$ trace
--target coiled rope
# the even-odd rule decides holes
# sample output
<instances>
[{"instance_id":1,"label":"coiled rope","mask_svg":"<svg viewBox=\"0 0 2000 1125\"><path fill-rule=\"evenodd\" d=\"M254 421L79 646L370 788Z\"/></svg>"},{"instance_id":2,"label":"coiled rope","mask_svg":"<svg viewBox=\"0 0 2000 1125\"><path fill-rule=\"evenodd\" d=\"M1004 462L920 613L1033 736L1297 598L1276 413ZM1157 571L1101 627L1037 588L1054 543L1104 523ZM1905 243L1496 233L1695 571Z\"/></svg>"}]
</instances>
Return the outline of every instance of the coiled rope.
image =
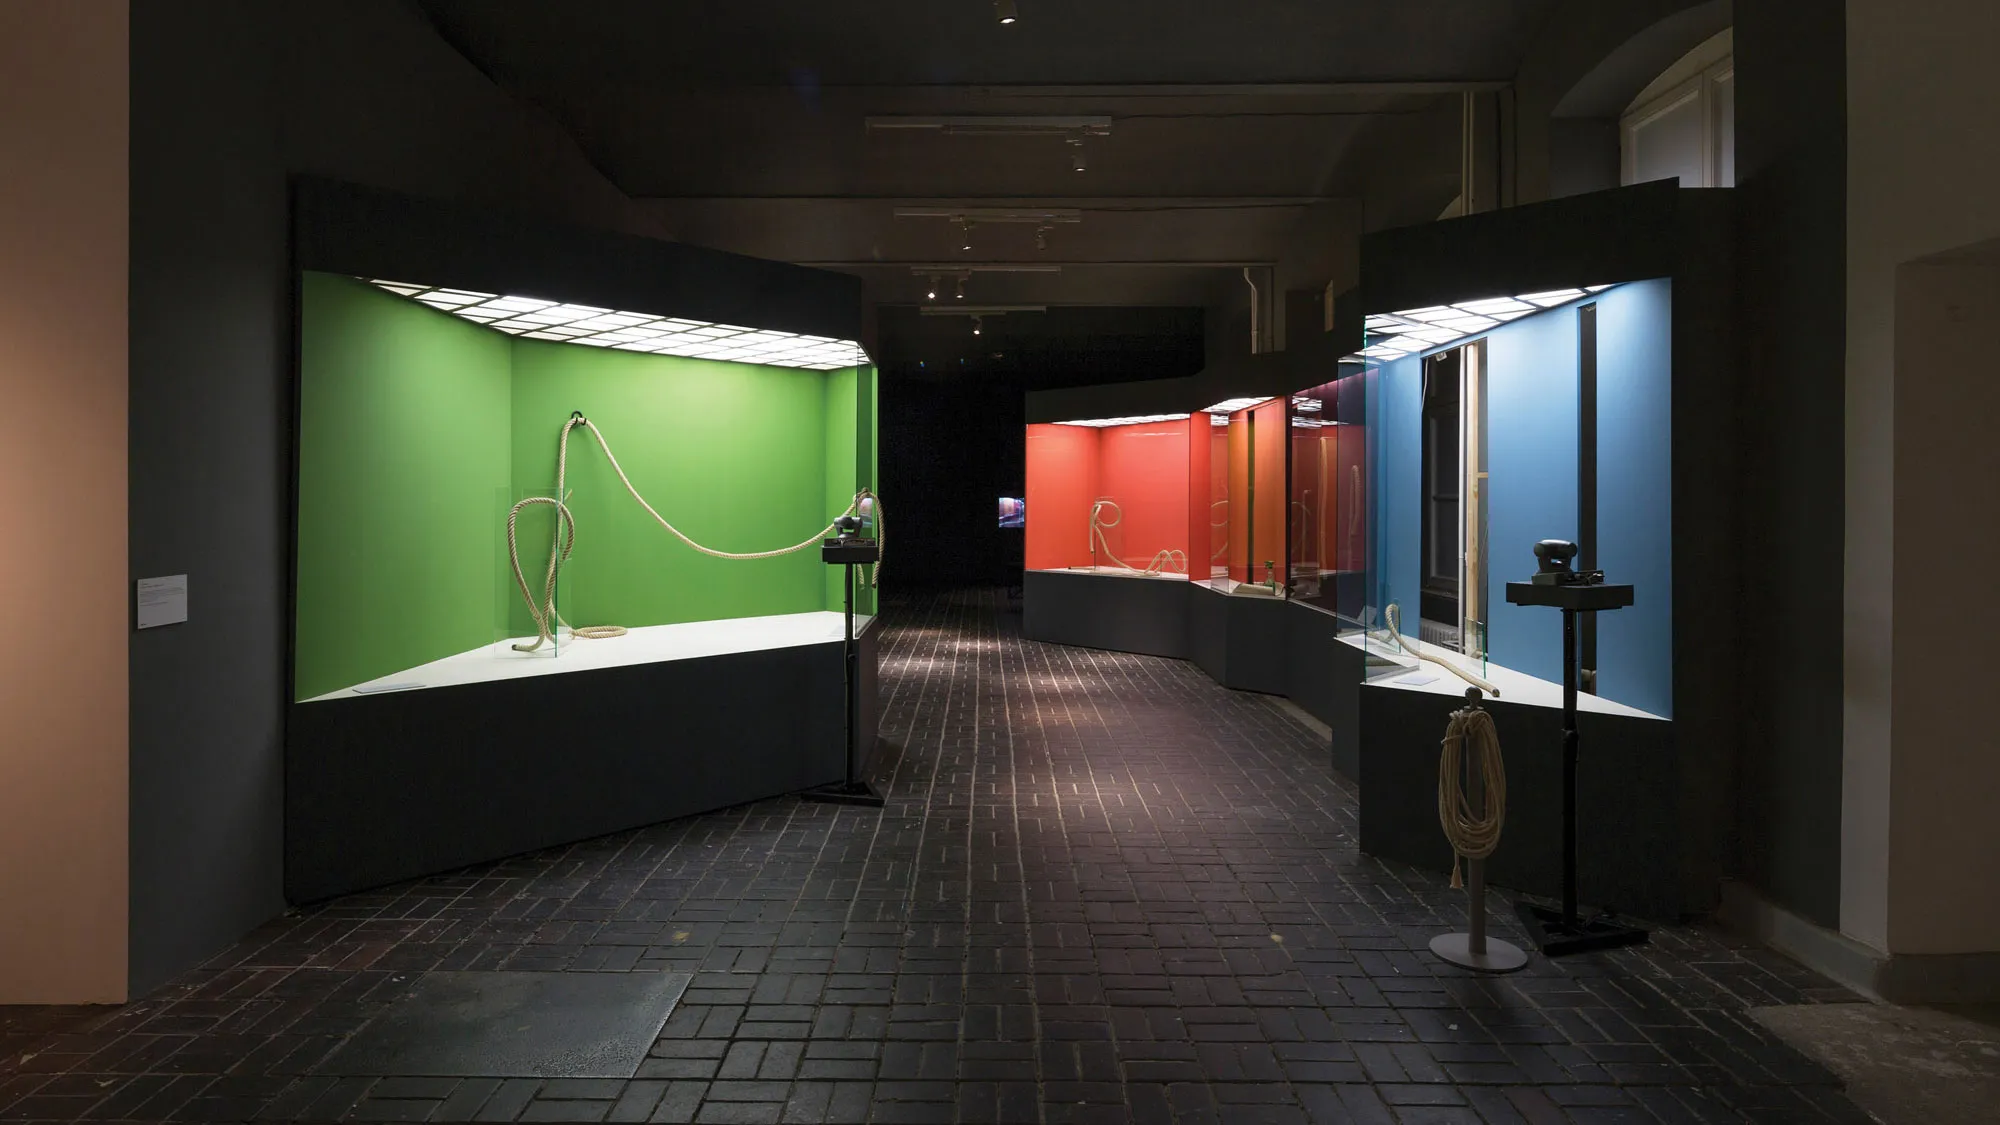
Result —
<instances>
[{"instance_id":1,"label":"coiled rope","mask_svg":"<svg viewBox=\"0 0 2000 1125\"><path fill-rule=\"evenodd\" d=\"M1186 553L1175 549L1163 549L1155 554L1146 568L1135 567L1127 563L1114 552L1104 534L1104 529L1118 526L1122 521L1122 508L1110 498L1100 498L1093 503L1090 513L1090 529L1093 547L1102 546L1104 555L1119 566L1137 573L1154 576L1166 573L1187 573L1188 559ZM1104 519L1101 514L1108 509L1114 518Z\"/></svg>"},{"instance_id":2,"label":"coiled rope","mask_svg":"<svg viewBox=\"0 0 2000 1125\"><path fill-rule=\"evenodd\" d=\"M874 515L878 550L885 541L881 499L866 488L857 492L845 511L813 536L792 546L762 552L727 552L707 547L693 540L665 519L635 488L595 424L576 411L565 423L559 437L556 496L524 498L510 508L506 525L509 556L518 587L538 628L537 638L531 645L513 644L514 651L533 652L554 639L558 628L568 628L571 636L584 639L605 639L626 634L625 627L610 625L574 627L561 619L555 605L557 575L575 548L575 520L567 505L566 474L568 441L573 430L580 426L590 431L629 494L661 526L692 549L719 559L749 560L779 557L812 548L837 530L838 519L857 514ZM526 582L519 556L516 533L519 514L527 506L552 504L557 514L542 597L538 600ZM880 562L869 566L868 587L878 587Z\"/></svg>"},{"instance_id":3,"label":"coiled rope","mask_svg":"<svg viewBox=\"0 0 2000 1125\"><path fill-rule=\"evenodd\" d=\"M1498 737L1491 715L1475 706L1453 712L1442 744L1439 767L1438 814L1442 829L1455 854L1451 887L1463 887L1460 860L1484 860L1495 852L1505 822L1506 780ZM1480 772L1483 808L1475 812L1466 798L1463 784L1468 742L1471 756L1469 767Z\"/></svg>"},{"instance_id":4,"label":"coiled rope","mask_svg":"<svg viewBox=\"0 0 2000 1125\"><path fill-rule=\"evenodd\" d=\"M1444 668L1468 683L1498 698L1500 694L1499 689L1489 682L1459 667L1453 663L1412 648L1405 644L1400 629L1400 606L1392 602L1386 606L1384 613L1391 639L1397 650L1418 660L1432 663Z\"/></svg>"}]
</instances>

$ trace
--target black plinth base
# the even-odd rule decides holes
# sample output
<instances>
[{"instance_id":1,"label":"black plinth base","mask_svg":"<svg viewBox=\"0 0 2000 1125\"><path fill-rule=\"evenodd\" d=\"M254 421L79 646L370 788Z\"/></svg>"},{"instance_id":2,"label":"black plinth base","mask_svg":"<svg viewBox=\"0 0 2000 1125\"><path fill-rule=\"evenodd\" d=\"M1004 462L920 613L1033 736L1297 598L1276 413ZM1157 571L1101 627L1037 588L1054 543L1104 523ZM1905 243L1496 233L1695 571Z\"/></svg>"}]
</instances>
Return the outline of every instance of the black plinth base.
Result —
<instances>
[{"instance_id":1,"label":"black plinth base","mask_svg":"<svg viewBox=\"0 0 2000 1125\"><path fill-rule=\"evenodd\" d=\"M799 794L800 798L808 801L883 808L886 800L865 781L840 782L804 791Z\"/></svg>"},{"instance_id":2,"label":"black plinth base","mask_svg":"<svg viewBox=\"0 0 2000 1125\"><path fill-rule=\"evenodd\" d=\"M1521 902L1515 908L1531 939L1543 955L1551 957L1645 943L1649 932L1639 927L1623 925L1605 914L1593 918L1580 916L1574 926L1566 925L1561 911Z\"/></svg>"}]
</instances>

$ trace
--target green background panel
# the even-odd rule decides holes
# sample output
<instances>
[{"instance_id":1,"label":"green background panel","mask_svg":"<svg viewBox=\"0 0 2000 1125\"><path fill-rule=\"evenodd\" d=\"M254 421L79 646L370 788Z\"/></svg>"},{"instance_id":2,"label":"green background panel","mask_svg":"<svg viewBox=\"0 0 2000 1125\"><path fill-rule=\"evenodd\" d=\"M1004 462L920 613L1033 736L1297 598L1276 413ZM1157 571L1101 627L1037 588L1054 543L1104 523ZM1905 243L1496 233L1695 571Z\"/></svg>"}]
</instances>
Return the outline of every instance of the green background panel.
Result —
<instances>
[{"instance_id":1,"label":"green background panel","mask_svg":"<svg viewBox=\"0 0 2000 1125\"><path fill-rule=\"evenodd\" d=\"M573 411L581 411L597 426L640 494L686 535L718 551L753 552L793 545L824 527L825 374L813 371L705 361L531 340L515 341L513 446L516 483L528 490L553 489L559 433ZM635 627L690 621L804 612L826 608L821 561L811 551L765 560L726 560L697 553L657 524L626 491L594 437L581 428L570 436L567 481L578 539L561 592L563 616L573 625L614 624ZM523 551L523 569L535 574L546 566L546 533ZM534 629L522 605L515 628L526 634Z\"/></svg>"},{"instance_id":2,"label":"green background panel","mask_svg":"<svg viewBox=\"0 0 2000 1125\"><path fill-rule=\"evenodd\" d=\"M493 562L497 508L510 483L510 341L503 334L437 313L352 279L309 273L303 277L302 363L296 688L304 699L450 655L492 639L498 593Z\"/></svg>"},{"instance_id":3,"label":"green background panel","mask_svg":"<svg viewBox=\"0 0 2000 1125\"><path fill-rule=\"evenodd\" d=\"M793 545L818 531L875 477L873 368L822 372L641 354L511 337L344 277L307 273L303 276L297 667L296 695L302 700L535 630L507 562L503 524L512 500L553 493L557 443L564 422L578 409L596 423L641 494L684 533L717 550L755 552ZM579 430L570 439L567 485L579 535L557 595L569 623L641 626L841 608L838 577L810 550L771 560L725 560L699 554L662 528L628 495L595 439ZM526 508L518 525L522 568L537 595L546 573L553 509ZM864 593L856 609L873 613L874 598Z\"/></svg>"}]
</instances>

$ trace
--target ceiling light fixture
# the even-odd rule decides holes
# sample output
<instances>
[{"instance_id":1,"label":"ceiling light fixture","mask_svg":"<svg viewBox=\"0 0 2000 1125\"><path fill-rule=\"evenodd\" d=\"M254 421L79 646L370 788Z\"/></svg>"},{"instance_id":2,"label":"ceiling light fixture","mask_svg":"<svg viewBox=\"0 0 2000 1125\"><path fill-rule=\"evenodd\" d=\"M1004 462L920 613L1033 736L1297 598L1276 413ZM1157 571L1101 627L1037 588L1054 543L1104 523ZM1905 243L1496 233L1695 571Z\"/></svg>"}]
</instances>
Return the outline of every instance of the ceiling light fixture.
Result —
<instances>
[{"instance_id":1,"label":"ceiling light fixture","mask_svg":"<svg viewBox=\"0 0 2000 1125\"><path fill-rule=\"evenodd\" d=\"M1086 170L1086 162L1084 148L1084 138L1082 132L1070 134L1066 142L1070 148L1072 165L1074 171L1081 173Z\"/></svg>"},{"instance_id":2,"label":"ceiling light fixture","mask_svg":"<svg viewBox=\"0 0 2000 1125\"><path fill-rule=\"evenodd\" d=\"M974 222L961 217L959 223L961 229L960 250L964 252L972 251L971 233Z\"/></svg>"},{"instance_id":3,"label":"ceiling light fixture","mask_svg":"<svg viewBox=\"0 0 2000 1125\"><path fill-rule=\"evenodd\" d=\"M937 300L937 293L938 277L935 275L929 275L926 296L928 300Z\"/></svg>"},{"instance_id":4,"label":"ceiling light fixture","mask_svg":"<svg viewBox=\"0 0 2000 1125\"><path fill-rule=\"evenodd\" d=\"M962 301L965 297L965 287L967 278L961 274L957 280L957 284L955 298Z\"/></svg>"},{"instance_id":5,"label":"ceiling light fixture","mask_svg":"<svg viewBox=\"0 0 2000 1125\"><path fill-rule=\"evenodd\" d=\"M906 130L942 132L951 135L1022 136L1067 136L1078 133L1094 136L1109 136L1114 119L1107 115L1002 115L912 116L891 115L865 117L864 126L869 131Z\"/></svg>"},{"instance_id":6,"label":"ceiling light fixture","mask_svg":"<svg viewBox=\"0 0 2000 1125\"><path fill-rule=\"evenodd\" d=\"M972 334L979 337L982 333L983 318L977 314L972 317Z\"/></svg>"},{"instance_id":7,"label":"ceiling light fixture","mask_svg":"<svg viewBox=\"0 0 2000 1125\"><path fill-rule=\"evenodd\" d=\"M1106 418L1072 420L1053 423L1059 425L1096 428L1186 420L1191 416L1186 413L1175 413Z\"/></svg>"},{"instance_id":8,"label":"ceiling light fixture","mask_svg":"<svg viewBox=\"0 0 2000 1125\"><path fill-rule=\"evenodd\" d=\"M1035 238L1035 247L1037 251L1047 251L1047 237L1053 228L1048 225L1044 224L1037 227Z\"/></svg>"},{"instance_id":9,"label":"ceiling light fixture","mask_svg":"<svg viewBox=\"0 0 2000 1125\"><path fill-rule=\"evenodd\" d=\"M1513 320L1576 301L1612 287L1592 286L1465 301L1458 303L1367 315L1364 319L1365 347L1356 355L1363 359L1387 360L1441 348Z\"/></svg>"},{"instance_id":10,"label":"ceiling light fixture","mask_svg":"<svg viewBox=\"0 0 2000 1125\"><path fill-rule=\"evenodd\" d=\"M1227 399L1204 408L1203 412L1215 415L1225 415L1234 413L1260 404L1270 400L1268 395L1264 397L1240 397Z\"/></svg>"},{"instance_id":11,"label":"ceiling light fixture","mask_svg":"<svg viewBox=\"0 0 2000 1125\"><path fill-rule=\"evenodd\" d=\"M836 370L869 363L865 350L855 341L766 330L531 298L378 279L362 279L377 287L459 318L524 338L654 354L816 370Z\"/></svg>"},{"instance_id":12,"label":"ceiling light fixture","mask_svg":"<svg viewBox=\"0 0 2000 1125\"><path fill-rule=\"evenodd\" d=\"M1018 14L1015 0L994 0L994 8L997 20L1002 25L1012 25L1018 20Z\"/></svg>"}]
</instances>

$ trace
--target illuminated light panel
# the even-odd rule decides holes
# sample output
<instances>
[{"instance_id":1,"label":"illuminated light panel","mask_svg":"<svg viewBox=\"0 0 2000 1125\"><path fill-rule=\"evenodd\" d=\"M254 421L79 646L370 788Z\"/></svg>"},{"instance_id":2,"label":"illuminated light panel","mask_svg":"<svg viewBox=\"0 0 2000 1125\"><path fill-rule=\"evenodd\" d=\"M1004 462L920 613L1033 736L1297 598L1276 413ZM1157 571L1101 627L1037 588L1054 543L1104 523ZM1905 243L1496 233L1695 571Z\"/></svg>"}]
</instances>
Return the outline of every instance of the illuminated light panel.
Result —
<instances>
[{"instance_id":1,"label":"illuminated light panel","mask_svg":"<svg viewBox=\"0 0 2000 1125\"><path fill-rule=\"evenodd\" d=\"M1250 397L1231 398L1204 408L1203 412L1215 415L1226 415L1258 405L1270 400L1270 396Z\"/></svg>"},{"instance_id":2,"label":"illuminated light panel","mask_svg":"<svg viewBox=\"0 0 2000 1125\"><path fill-rule=\"evenodd\" d=\"M854 341L698 321L531 298L429 286L379 279L366 279L376 287L509 334L534 339L645 353L824 371L854 367L869 361L865 350Z\"/></svg>"},{"instance_id":3,"label":"illuminated light panel","mask_svg":"<svg viewBox=\"0 0 2000 1125\"><path fill-rule=\"evenodd\" d=\"M1509 321L1611 289L1608 285L1482 299L1387 313L1368 314L1363 321L1367 345L1356 356L1343 358L1343 362L1359 359L1390 359L1441 347Z\"/></svg>"},{"instance_id":4,"label":"illuminated light panel","mask_svg":"<svg viewBox=\"0 0 2000 1125\"><path fill-rule=\"evenodd\" d=\"M1160 414L1112 418L1077 420L1058 422L1053 424L1098 428L1117 426L1186 420L1191 416L1185 412L1176 414Z\"/></svg>"},{"instance_id":5,"label":"illuminated light panel","mask_svg":"<svg viewBox=\"0 0 2000 1125\"><path fill-rule=\"evenodd\" d=\"M1323 407L1322 401L1308 396L1301 395L1292 397L1292 406L1299 412L1313 413L1320 412Z\"/></svg>"}]
</instances>

